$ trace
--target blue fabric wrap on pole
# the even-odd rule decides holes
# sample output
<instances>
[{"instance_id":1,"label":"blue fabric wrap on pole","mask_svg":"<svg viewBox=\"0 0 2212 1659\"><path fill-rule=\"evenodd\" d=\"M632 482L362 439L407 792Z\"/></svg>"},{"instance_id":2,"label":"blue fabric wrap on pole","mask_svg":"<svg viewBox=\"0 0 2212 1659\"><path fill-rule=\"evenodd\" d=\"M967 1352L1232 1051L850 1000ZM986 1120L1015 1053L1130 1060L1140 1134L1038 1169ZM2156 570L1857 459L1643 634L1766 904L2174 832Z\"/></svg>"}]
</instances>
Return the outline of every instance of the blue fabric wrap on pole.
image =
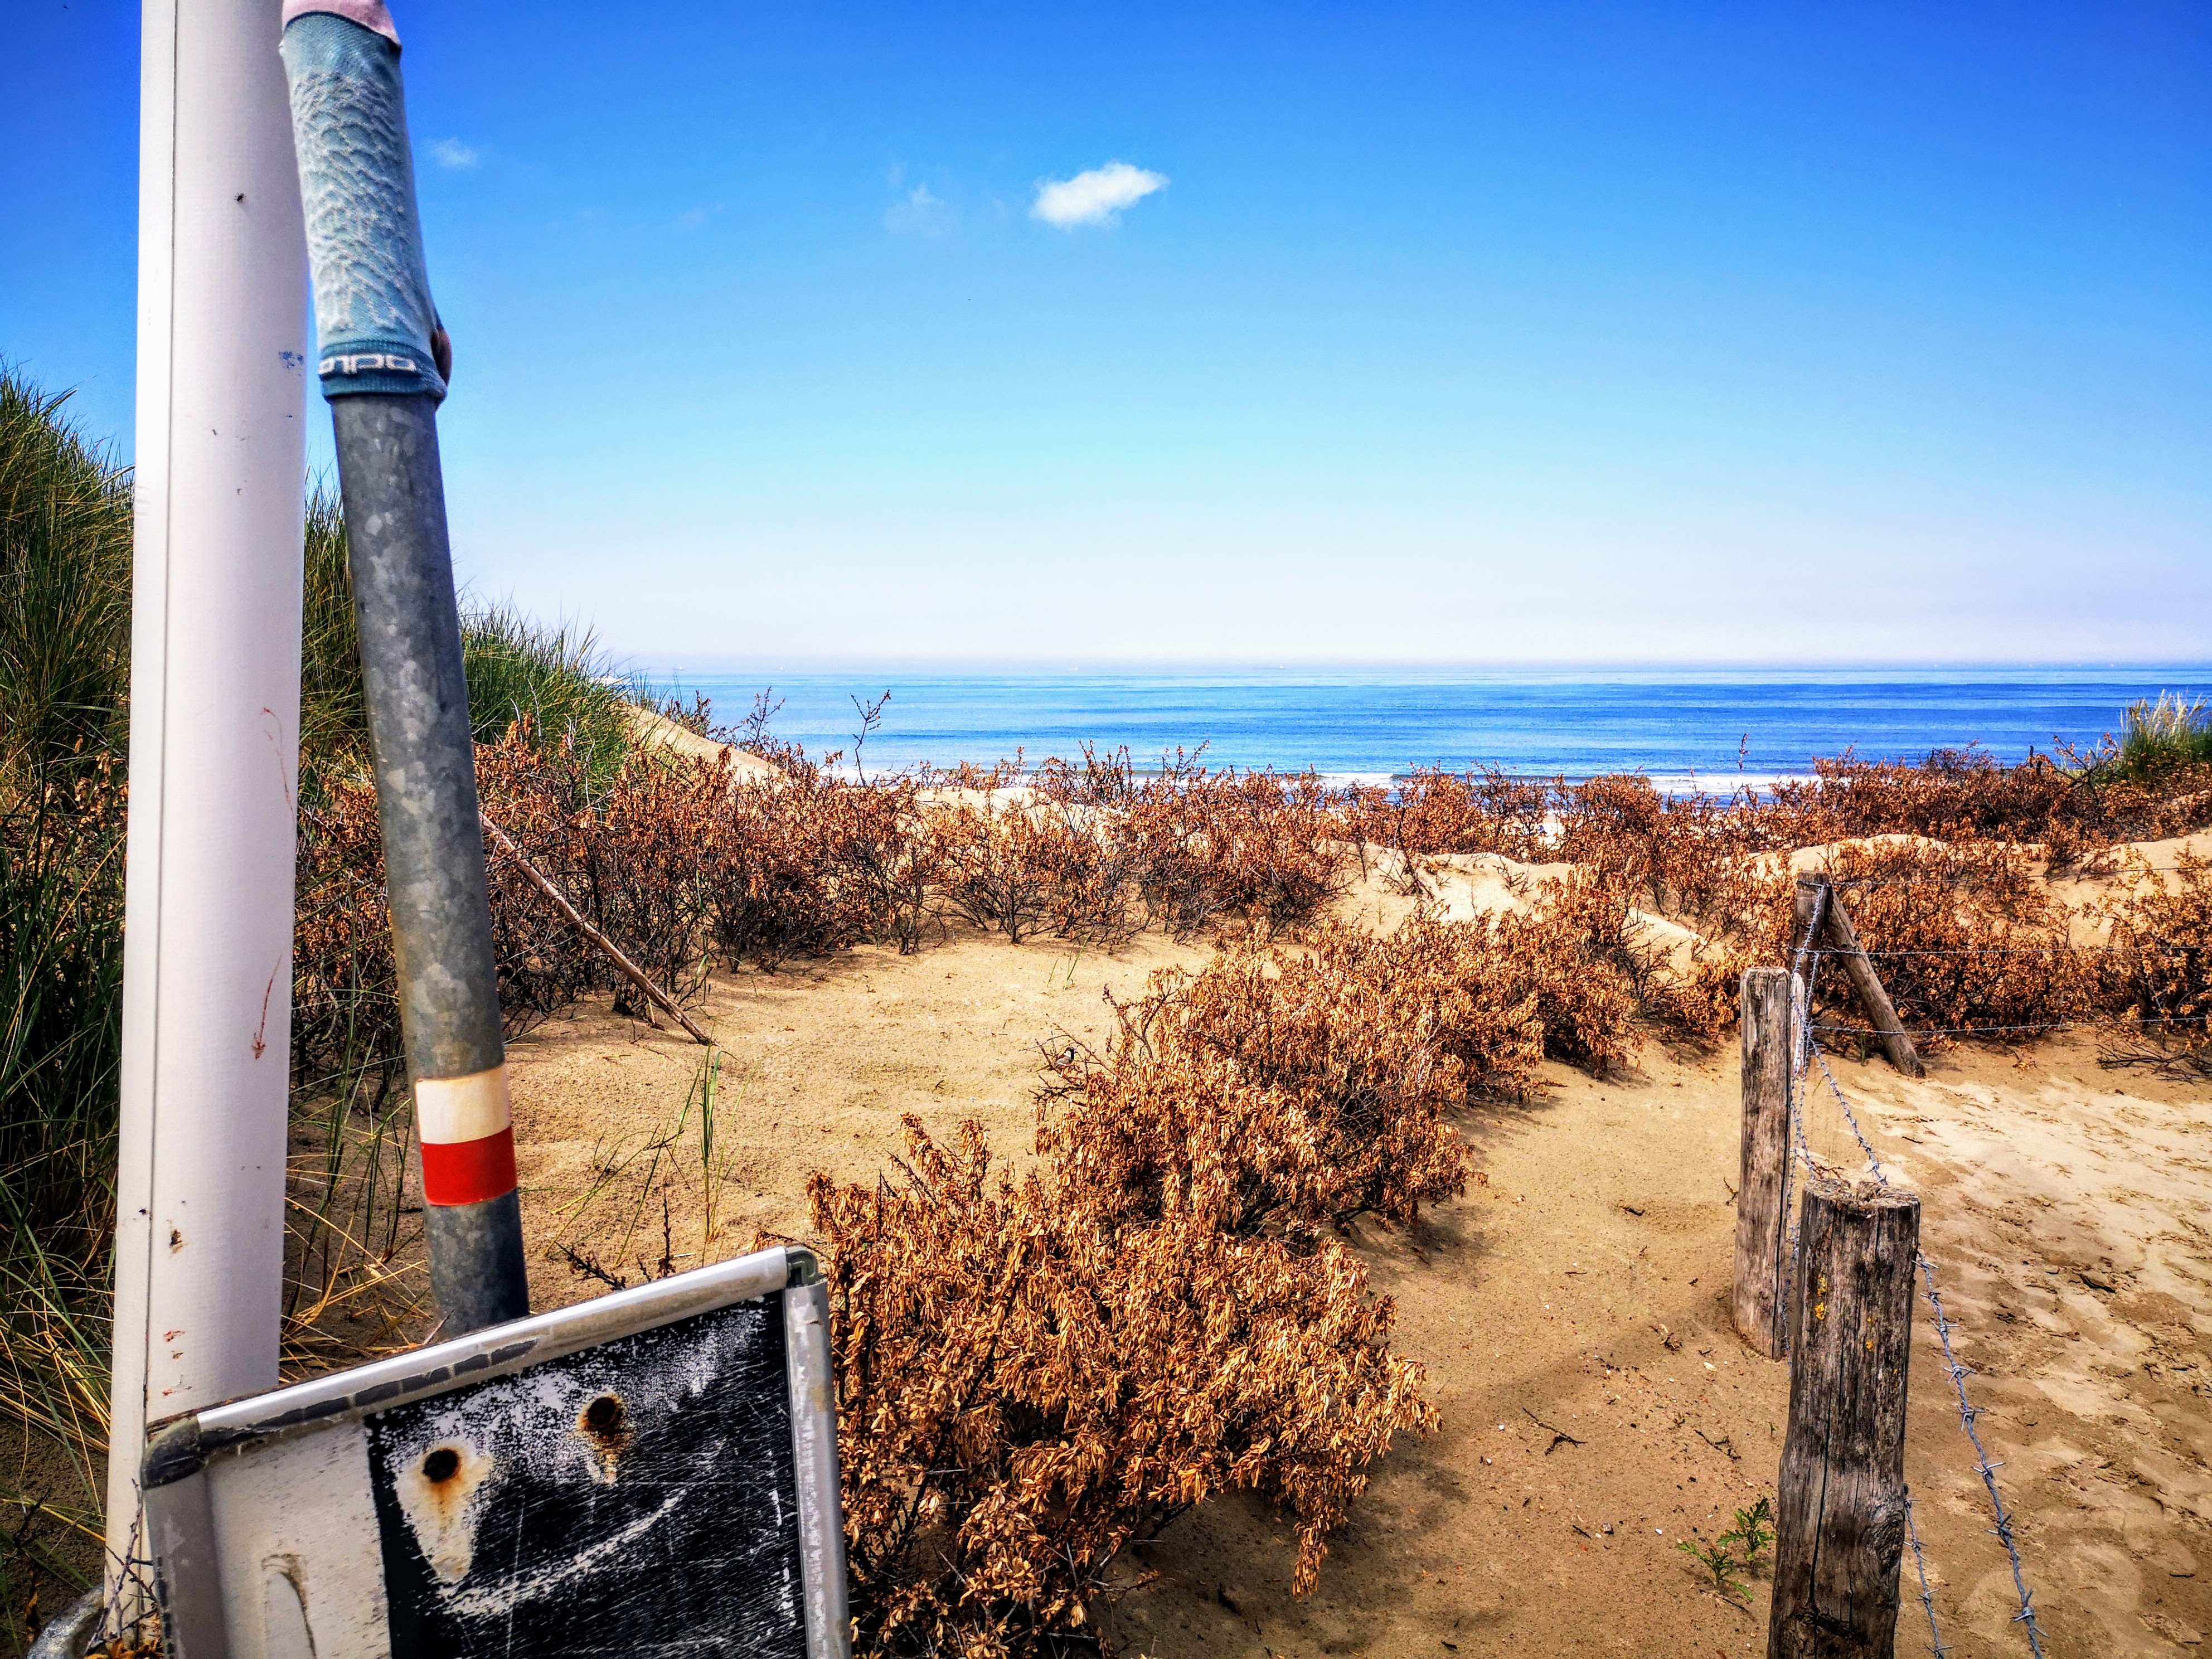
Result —
<instances>
[{"instance_id":1,"label":"blue fabric wrap on pole","mask_svg":"<svg viewBox=\"0 0 2212 1659\"><path fill-rule=\"evenodd\" d=\"M281 52L288 78L314 295L320 381L326 398L363 393L446 395L430 343L437 324L422 251L398 46L385 37L340 15L319 12L296 17L283 31Z\"/></svg>"}]
</instances>

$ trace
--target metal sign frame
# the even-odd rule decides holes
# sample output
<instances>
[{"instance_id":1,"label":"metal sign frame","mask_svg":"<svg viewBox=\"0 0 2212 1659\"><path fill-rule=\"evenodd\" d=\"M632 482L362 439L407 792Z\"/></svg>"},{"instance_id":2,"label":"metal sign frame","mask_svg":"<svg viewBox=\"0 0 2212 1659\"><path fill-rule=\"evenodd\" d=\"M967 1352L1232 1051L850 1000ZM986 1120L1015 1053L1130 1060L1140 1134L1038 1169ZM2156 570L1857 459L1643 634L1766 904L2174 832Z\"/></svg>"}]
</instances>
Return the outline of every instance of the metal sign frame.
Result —
<instances>
[{"instance_id":1,"label":"metal sign frame","mask_svg":"<svg viewBox=\"0 0 2212 1659\"><path fill-rule=\"evenodd\" d=\"M810 1251L777 1248L480 1331L463 1338L167 1421L150 1429L143 1469L143 1501L168 1652L178 1659L287 1659L397 1653L410 1642L397 1632L407 1587L389 1583L396 1503L404 1503L424 1560L434 1555L416 1497L400 1490L372 1445L402 1424L459 1421L471 1401L499 1403L484 1384L524 1377L532 1386L507 1395L542 1403L566 1373L532 1371L548 1364L746 1304L770 1304L750 1328L781 1334L796 1515L786 1516L779 1493L767 1493L780 1528L795 1527L805 1659L846 1659L849 1647L827 1291ZM611 1460L629 1437L604 1395L575 1416L567 1457L597 1455ZM620 1652L657 1645L643 1628L629 1637L580 1617L574 1646L561 1639L533 1651ZM434 1449L426 1458L410 1449L432 1480L447 1480L472 1453ZM454 1502L465 1504L493 1465L460 1469ZM660 1504L664 1514L681 1498L696 1516L703 1493L690 1486ZM286 1502L304 1486L322 1495L308 1515ZM683 1582L664 1583L660 1599L683 1595Z\"/></svg>"}]
</instances>

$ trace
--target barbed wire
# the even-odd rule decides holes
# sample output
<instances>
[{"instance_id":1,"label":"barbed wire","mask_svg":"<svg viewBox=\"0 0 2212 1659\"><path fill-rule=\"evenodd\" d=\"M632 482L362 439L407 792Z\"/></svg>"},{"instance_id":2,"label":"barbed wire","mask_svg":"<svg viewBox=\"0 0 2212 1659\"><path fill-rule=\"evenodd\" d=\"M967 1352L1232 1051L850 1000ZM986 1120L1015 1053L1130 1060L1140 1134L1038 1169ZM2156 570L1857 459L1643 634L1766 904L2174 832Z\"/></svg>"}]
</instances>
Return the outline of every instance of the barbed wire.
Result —
<instances>
[{"instance_id":1,"label":"barbed wire","mask_svg":"<svg viewBox=\"0 0 2212 1659\"><path fill-rule=\"evenodd\" d=\"M1827 1066L1825 1055L1815 1042L1811 1051L1842 1113L1844 1121L1867 1158L1876 1184L1886 1188L1889 1184L1888 1176L1881 1164L1879 1157L1860 1127L1849 1103Z\"/></svg>"},{"instance_id":2,"label":"barbed wire","mask_svg":"<svg viewBox=\"0 0 2212 1659\"><path fill-rule=\"evenodd\" d=\"M1890 1177L1831 1068L1819 1039L1823 1033L1873 1039L1887 1034L1868 1028L1815 1022L1813 1017L1813 984L1824 951L1815 946L1832 887L1852 884L1837 881L1820 887L1804 938L1792 954L1793 1049L1788 1103L1794 1156L1784 1157L1783 1200L1790 1217L1790 1285L1797 1285L1802 1221L1790 1202L1789 1170L1800 1158L1814 1175L1821 1170L1807 1138L1799 1083L1815 1064L1878 1186L1887 1189ZM1931 1260L1917 1249L1914 1266L1923 1283L1967 1437L1996 1523L1990 1529L2005 1547L2021 1607L2012 1622L2024 1626L2030 1655L2043 1659L2041 1634L2014 1534L2013 1518L2004 1505L1992 1463L1977 1431L1978 1412L1965 1385L1971 1370L1958 1359ZM1921 951L1893 949L1864 951L1863 956L1889 959L2082 954L2186 955L2186 950L2162 939L2142 946L1995 946ZM1907 1036L1982 1036L2075 1029L2141 1030L2149 1027L2205 1024L2212 1015L2169 1016L2149 1017L1908 1030ZM1950 1650L1942 1641L1910 1488L1903 1498L1905 1531L1911 1547L1934 1659L1942 1659Z\"/></svg>"},{"instance_id":3,"label":"barbed wire","mask_svg":"<svg viewBox=\"0 0 2212 1659\"><path fill-rule=\"evenodd\" d=\"M2134 1030L2152 1026L2202 1024L2212 1020L2212 1013L2195 1015L2146 1017L2142 1018L2051 1021L2013 1024L1986 1024L1956 1027L1902 1027L1907 1037L2008 1033L2082 1029ZM1841 1024L1819 1024L1808 1026L1813 1031L1838 1035L1877 1038L1888 1035L1874 1028Z\"/></svg>"},{"instance_id":4,"label":"barbed wire","mask_svg":"<svg viewBox=\"0 0 2212 1659\"><path fill-rule=\"evenodd\" d=\"M1964 1382L1972 1372L1957 1360L1950 1336L1952 1325L1946 1316L1936 1284L1933 1266L1923 1254L1917 1259L1950 1377L1957 1395L1965 1430L1976 1454L1978 1469L1990 1500L1996 1523L1990 1530L2004 1546L2009 1560L2021 1611L2011 1621L2023 1625L2033 1659L2044 1659L2030 1589L2027 1586L2010 1518L1997 1487L1994 1466L1990 1462L1975 1425L1979 1409L1971 1403Z\"/></svg>"},{"instance_id":5,"label":"barbed wire","mask_svg":"<svg viewBox=\"0 0 2212 1659\"><path fill-rule=\"evenodd\" d=\"M2136 954L2160 951L2185 955L2191 947L2160 940L2146 945L2114 945L2069 944L2044 946L1990 946L1939 949L1879 949L1863 947L1859 953L1872 957L1939 957L1992 955L2015 955Z\"/></svg>"},{"instance_id":6,"label":"barbed wire","mask_svg":"<svg viewBox=\"0 0 2212 1659\"><path fill-rule=\"evenodd\" d=\"M1923 1551L1917 1534L1910 1490L1908 1486L1905 1504L1905 1516L1907 1537L1911 1546L1921 1588L1919 1596L1930 1632L1930 1651L1935 1659L1941 1659L1951 1650L1942 1640L1934 1610L1934 1594L1929 1580Z\"/></svg>"},{"instance_id":7,"label":"barbed wire","mask_svg":"<svg viewBox=\"0 0 2212 1659\"><path fill-rule=\"evenodd\" d=\"M1951 1340L1952 1325L1945 1314L1936 1286L1934 1267L1924 1252L1916 1251L1917 1261L1960 1411L1962 1425L1976 1454L1976 1468L1988 1493L1996 1523L1990 1530L2006 1547L2021 1609L2012 1622L2024 1625L2032 1656L2043 1659L2040 1635L2009 1516L1996 1481L1996 1466L1990 1463L1975 1426L1979 1410L1971 1403L1965 1379L1972 1373L1958 1360ZM1865 1154L1877 1185L1887 1188L1890 1182L1879 1158L1860 1127L1850 1105L1815 1042L1811 1051L1850 1132ZM1905 1499L1908 1531L1912 1528L1910 1492ZM1935 1630L1932 1601L1928 1605L1931 1631Z\"/></svg>"},{"instance_id":8,"label":"barbed wire","mask_svg":"<svg viewBox=\"0 0 2212 1659\"><path fill-rule=\"evenodd\" d=\"M1806 1134L1802 1114L1796 1109L1796 1079L1793 1076L1789 1114L1790 1134L1794 1142L1795 1158L1786 1154L1784 1159L1783 1201L1790 1221L1789 1261L1784 1294L1778 1298L1777 1320L1781 1328L1780 1352L1786 1357L1794 1347L1794 1334L1789 1315L1791 1298L1799 1283L1799 1258L1802 1203L1792 1206L1790 1188L1790 1173L1796 1161L1802 1160L1809 1174L1818 1174L1821 1167L1812 1153Z\"/></svg>"},{"instance_id":9,"label":"barbed wire","mask_svg":"<svg viewBox=\"0 0 2212 1659\"><path fill-rule=\"evenodd\" d=\"M1816 896L1804 935L1793 955L1791 974L1790 1060L1786 1079L1785 1098L1788 1132L1809 1161L1800 1109L1800 1083L1812 1038L1810 1033L1813 983L1817 975L1820 953L1814 944L1825 922L1831 896L1824 888ZM1789 1218L1788 1268L1784 1293L1777 1297L1774 1313L1778 1352L1787 1356L1793 1339L1789 1317L1790 1288L1796 1285L1800 1228L1797 1207L1792 1201L1790 1186L1793 1162L1786 1152L1782 1162L1781 1197L1783 1213ZM1809 959L1810 968L1800 971Z\"/></svg>"}]
</instances>

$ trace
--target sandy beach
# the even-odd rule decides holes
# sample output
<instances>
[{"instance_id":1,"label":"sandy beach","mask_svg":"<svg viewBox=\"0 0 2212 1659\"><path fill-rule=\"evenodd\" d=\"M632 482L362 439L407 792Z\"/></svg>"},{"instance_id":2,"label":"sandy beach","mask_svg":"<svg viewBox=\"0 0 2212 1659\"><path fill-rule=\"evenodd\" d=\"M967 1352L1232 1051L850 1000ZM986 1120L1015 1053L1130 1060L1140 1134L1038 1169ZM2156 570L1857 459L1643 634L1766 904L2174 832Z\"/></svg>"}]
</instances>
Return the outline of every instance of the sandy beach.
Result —
<instances>
[{"instance_id":1,"label":"sandy beach","mask_svg":"<svg viewBox=\"0 0 2212 1659\"><path fill-rule=\"evenodd\" d=\"M1547 1061L1542 1091L1524 1103L1474 1106L1457 1122L1487 1178L1406 1233L1358 1227L1352 1243L1397 1314L1396 1345L1426 1369L1442 1431L1395 1443L1306 1599L1291 1596L1289 1534L1258 1503L1212 1499L1129 1555L1106 1632L1122 1651L1158 1656L1501 1653L1737 1654L1764 1650L1766 1578L1753 1577L1748 1606L1720 1596L1677 1543L1711 1539L1775 1482L1789 1373L1738 1340L1728 1317L1740 1111L1734 1038L1708 1051L1648 1042L1633 1067L1603 1080ZM2057 1039L2019 1053L1966 1047L1936 1054L1924 1081L1840 1057L1830 1062L1886 1165L1923 1196L1923 1229L2052 1656L2185 1653L2212 1627L2212 1335L2207 1090L2140 1069L2102 1070L2091 1043ZM1103 994L1127 997L1159 966L1203 963L1210 951L1148 935L1110 955L958 932L910 957L872 946L778 973L722 976L693 1011L720 1042L710 1148L700 1145L701 1047L592 1006L536 1029L511 1049L534 1304L550 1307L603 1288L562 1252L633 1281L665 1255L678 1269L808 1231L803 1188L811 1170L864 1182L892 1168L905 1113L937 1132L974 1117L1013 1166L1030 1158L1039 1059L1055 1039L1096 1040L1109 1018ZM1942 1641L1960 1656L2023 1652L2013 1583L1923 1303L1914 1337L1907 1467ZM1541 873L1493 858L1435 861L1439 900L1455 913L1515 903ZM1376 865L1337 903L1341 919L1387 929L1411 907ZM1928 1634L1908 1554L1899 1651L1924 1648ZM1810 1116L1815 1155L1846 1164L1840 1120Z\"/></svg>"}]
</instances>

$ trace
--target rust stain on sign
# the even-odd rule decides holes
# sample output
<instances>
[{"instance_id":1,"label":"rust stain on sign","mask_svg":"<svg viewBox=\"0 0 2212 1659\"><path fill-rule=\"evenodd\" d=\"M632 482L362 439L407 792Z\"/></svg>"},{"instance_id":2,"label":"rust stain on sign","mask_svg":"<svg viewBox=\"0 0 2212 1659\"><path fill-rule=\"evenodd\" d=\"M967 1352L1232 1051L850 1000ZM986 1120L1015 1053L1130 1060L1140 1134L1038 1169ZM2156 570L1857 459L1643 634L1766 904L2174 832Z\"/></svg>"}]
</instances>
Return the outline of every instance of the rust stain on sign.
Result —
<instances>
[{"instance_id":1,"label":"rust stain on sign","mask_svg":"<svg viewBox=\"0 0 2212 1659\"><path fill-rule=\"evenodd\" d=\"M394 1472L396 1495L423 1556L439 1582L451 1584L465 1577L473 1563L478 1492L494 1468L494 1460L481 1448L459 1437L440 1441Z\"/></svg>"},{"instance_id":2,"label":"rust stain on sign","mask_svg":"<svg viewBox=\"0 0 2212 1659\"><path fill-rule=\"evenodd\" d=\"M518 1374L373 1413L365 1420L392 1654L416 1659L584 1659L651 1652L732 1651L755 1659L803 1659L805 1638L783 1323L777 1303L744 1303L552 1359ZM680 1564L684 1593L672 1595L669 1573Z\"/></svg>"},{"instance_id":3,"label":"rust stain on sign","mask_svg":"<svg viewBox=\"0 0 2212 1659\"><path fill-rule=\"evenodd\" d=\"M618 1476L621 1455L629 1444L631 1434L626 1407L619 1395L611 1391L592 1397L579 1416L577 1428L594 1455L594 1479L612 1485Z\"/></svg>"}]
</instances>

